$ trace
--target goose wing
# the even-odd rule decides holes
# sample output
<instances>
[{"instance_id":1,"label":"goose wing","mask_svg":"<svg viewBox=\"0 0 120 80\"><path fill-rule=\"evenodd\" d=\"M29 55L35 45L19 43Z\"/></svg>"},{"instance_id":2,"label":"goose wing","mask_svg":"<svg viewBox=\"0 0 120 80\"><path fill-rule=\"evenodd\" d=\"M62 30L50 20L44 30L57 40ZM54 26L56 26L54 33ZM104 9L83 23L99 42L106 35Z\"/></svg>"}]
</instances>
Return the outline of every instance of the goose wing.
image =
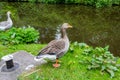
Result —
<instances>
[{"instance_id":1,"label":"goose wing","mask_svg":"<svg viewBox=\"0 0 120 80\"><path fill-rule=\"evenodd\" d=\"M40 51L38 55L50 54L51 55L53 53L57 55L61 54L59 53L64 53L65 45L65 41L61 39L59 40L54 40L50 42L47 46Z\"/></svg>"},{"instance_id":2,"label":"goose wing","mask_svg":"<svg viewBox=\"0 0 120 80\"><path fill-rule=\"evenodd\" d=\"M4 27L8 26L9 23L10 25L10 22L6 21L2 21L4 22L0 22L0 27Z\"/></svg>"},{"instance_id":3,"label":"goose wing","mask_svg":"<svg viewBox=\"0 0 120 80\"><path fill-rule=\"evenodd\" d=\"M57 40L53 40L49 42L48 45L52 45L57 42L59 41Z\"/></svg>"}]
</instances>

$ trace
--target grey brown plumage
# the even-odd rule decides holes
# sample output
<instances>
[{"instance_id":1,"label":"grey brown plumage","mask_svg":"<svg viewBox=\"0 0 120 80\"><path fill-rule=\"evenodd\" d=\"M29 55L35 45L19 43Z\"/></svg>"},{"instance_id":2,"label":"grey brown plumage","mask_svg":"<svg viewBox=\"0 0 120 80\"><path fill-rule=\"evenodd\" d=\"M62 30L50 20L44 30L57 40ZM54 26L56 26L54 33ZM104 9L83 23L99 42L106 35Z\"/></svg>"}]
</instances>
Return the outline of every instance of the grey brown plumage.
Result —
<instances>
[{"instance_id":1,"label":"grey brown plumage","mask_svg":"<svg viewBox=\"0 0 120 80\"><path fill-rule=\"evenodd\" d=\"M67 28L71 28L72 26L71 27L68 23L64 23L61 28L61 32L62 36L61 38L57 40L53 40L50 42L49 42L47 46L41 50L40 51L36 58L39 58L37 59L42 58L42 56L46 55L50 56L51 55L55 55L57 59L58 58L62 56L68 51L69 45L69 40L67 36L66 31Z\"/></svg>"},{"instance_id":2,"label":"grey brown plumage","mask_svg":"<svg viewBox=\"0 0 120 80\"><path fill-rule=\"evenodd\" d=\"M39 55L50 54L51 56L51 53L55 53L55 54L57 57L61 57L62 56L65 51L64 52L65 45L65 41L61 40L53 40L55 41L51 43L51 42L47 45L49 46L47 46L43 49L42 49L38 55L39 57ZM60 55L61 55L61 56L60 56Z\"/></svg>"}]
</instances>

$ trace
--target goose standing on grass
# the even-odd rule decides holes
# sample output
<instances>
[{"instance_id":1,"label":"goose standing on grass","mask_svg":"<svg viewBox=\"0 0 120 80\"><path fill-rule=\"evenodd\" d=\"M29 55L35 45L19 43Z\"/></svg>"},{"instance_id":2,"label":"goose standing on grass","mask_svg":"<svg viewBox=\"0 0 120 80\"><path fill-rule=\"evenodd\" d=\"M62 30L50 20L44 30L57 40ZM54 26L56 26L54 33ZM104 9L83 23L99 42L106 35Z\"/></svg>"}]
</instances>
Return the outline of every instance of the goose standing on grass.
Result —
<instances>
[{"instance_id":1,"label":"goose standing on grass","mask_svg":"<svg viewBox=\"0 0 120 80\"><path fill-rule=\"evenodd\" d=\"M4 30L8 29L12 27L13 23L10 17L11 12L9 10L7 13L7 21L0 22L0 30Z\"/></svg>"},{"instance_id":2,"label":"goose standing on grass","mask_svg":"<svg viewBox=\"0 0 120 80\"><path fill-rule=\"evenodd\" d=\"M52 65L54 66L52 67L58 67L61 65L57 63L59 62L58 59L62 56L68 51L69 47L69 40L67 36L66 29L71 28L73 27L67 23L64 23L61 28L61 35L62 35L60 39L56 40L53 40L50 42L48 44L45 48L43 48L35 58L36 61L41 61L39 60L45 59L46 61L46 59L54 61L56 61L56 63Z\"/></svg>"}]
</instances>

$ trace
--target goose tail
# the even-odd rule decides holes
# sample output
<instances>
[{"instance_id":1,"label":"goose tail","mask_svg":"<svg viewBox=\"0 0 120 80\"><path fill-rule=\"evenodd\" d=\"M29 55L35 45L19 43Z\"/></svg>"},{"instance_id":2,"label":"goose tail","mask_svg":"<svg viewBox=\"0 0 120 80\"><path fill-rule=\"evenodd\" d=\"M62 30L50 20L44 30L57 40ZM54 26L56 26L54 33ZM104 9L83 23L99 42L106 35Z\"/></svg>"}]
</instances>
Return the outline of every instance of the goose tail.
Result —
<instances>
[{"instance_id":1,"label":"goose tail","mask_svg":"<svg viewBox=\"0 0 120 80\"><path fill-rule=\"evenodd\" d=\"M41 55L43 54L35 56L34 60L37 61L45 60L48 61L54 61L56 59L56 55L51 55L47 54Z\"/></svg>"},{"instance_id":2,"label":"goose tail","mask_svg":"<svg viewBox=\"0 0 120 80\"><path fill-rule=\"evenodd\" d=\"M34 60L37 61L41 61L43 58L41 53L38 54L38 55L34 57Z\"/></svg>"},{"instance_id":3,"label":"goose tail","mask_svg":"<svg viewBox=\"0 0 120 80\"><path fill-rule=\"evenodd\" d=\"M42 61L43 59L43 58L39 56L35 56L34 59L36 61Z\"/></svg>"}]
</instances>

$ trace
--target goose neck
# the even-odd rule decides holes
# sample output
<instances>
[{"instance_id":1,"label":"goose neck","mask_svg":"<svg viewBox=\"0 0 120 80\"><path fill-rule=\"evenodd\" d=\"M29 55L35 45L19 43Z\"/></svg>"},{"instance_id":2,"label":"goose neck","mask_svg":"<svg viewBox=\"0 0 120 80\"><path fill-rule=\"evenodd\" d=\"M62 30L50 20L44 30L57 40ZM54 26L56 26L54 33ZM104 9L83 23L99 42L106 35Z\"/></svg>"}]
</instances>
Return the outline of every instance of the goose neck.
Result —
<instances>
[{"instance_id":1,"label":"goose neck","mask_svg":"<svg viewBox=\"0 0 120 80\"><path fill-rule=\"evenodd\" d=\"M7 20L10 21L11 21L10 14L7 14Z\"/></svg>"},{"instance_id":2,"label":"goose neck","mask_svg":"<svg viewBox=\"0 0 120 80\"><path fill-rule=\"evenodd\" d=\"M62 28L61 30L62 38L69 38L67 36L66 29Z\"/></svg>"}]
</instances>

